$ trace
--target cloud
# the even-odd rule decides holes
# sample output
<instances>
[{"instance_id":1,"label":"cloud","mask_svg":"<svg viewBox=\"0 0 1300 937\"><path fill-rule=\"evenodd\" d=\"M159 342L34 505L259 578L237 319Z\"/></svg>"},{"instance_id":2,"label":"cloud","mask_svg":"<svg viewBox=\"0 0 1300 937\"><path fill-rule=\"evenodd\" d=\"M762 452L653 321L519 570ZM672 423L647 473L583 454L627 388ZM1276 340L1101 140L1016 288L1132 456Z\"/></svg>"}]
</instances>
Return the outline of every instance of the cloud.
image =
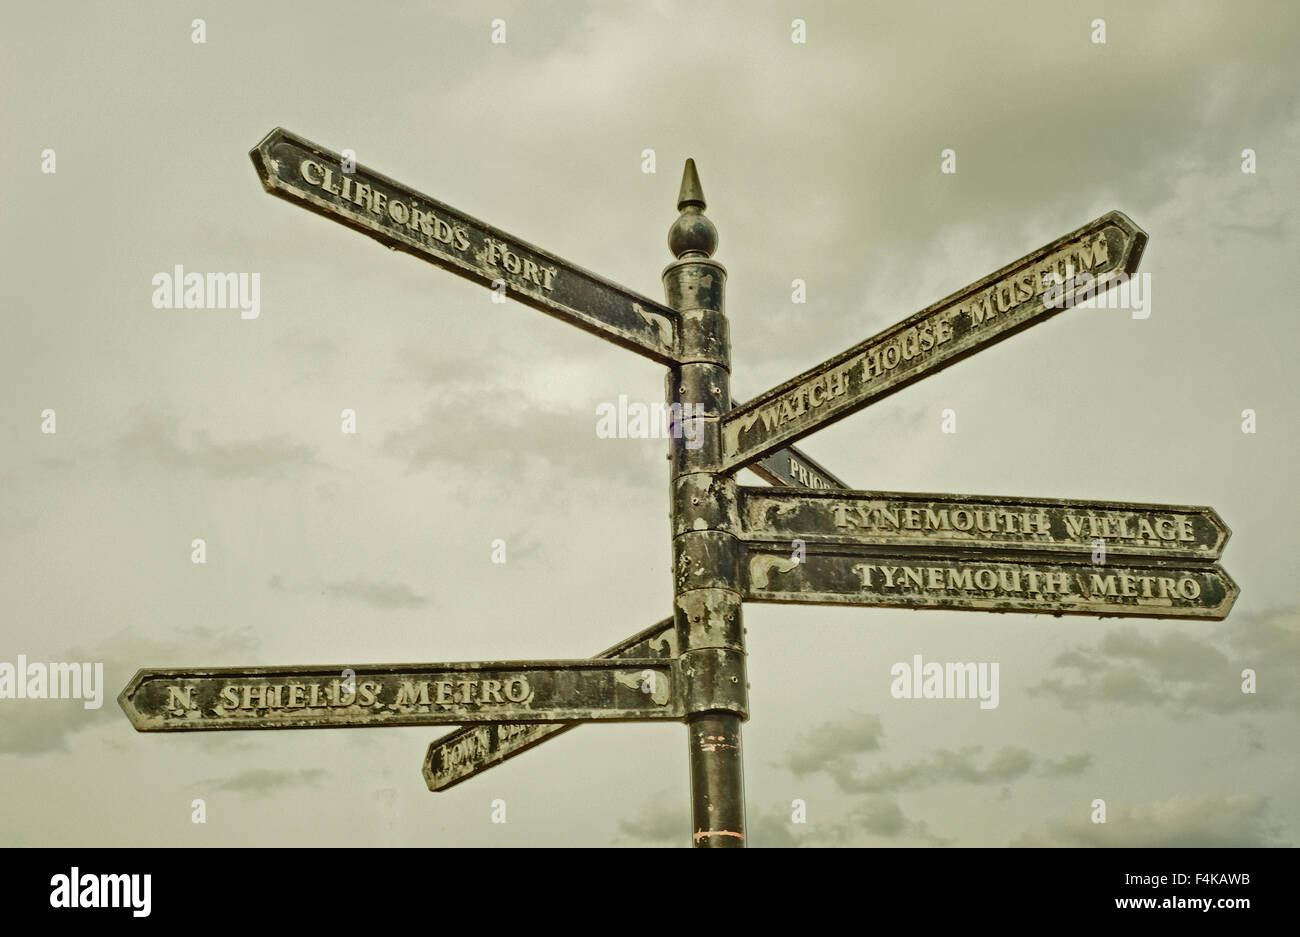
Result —
<instances>
[{"instance_id":1,"label":"cloud","mask_svg":"<svg viewBox=\"0 0 1300 937\"><path fill-rule=\"evenodd\" d=\"M133 425L117 442L118 454L127 463L144 463L171 469L200 472L216 479L226 479L281 476L291 469L299 469L319 464L313 448L293 440L286 434L241 441L213 442L202 429L194 432L188 445L181 442L180 418L158 411L140 410L135 415Z\"/></svg>"},{"instance_id":2,"label":"cloud","mask_svg":"<svg viewBox=\"0 0 1300 937\"><path fill-rule=\"evenodd\" d=\"M618 821L620 838L625 837L632 840L654 845L677 845L679 840L684 840L689 822L689 811L684 803L670 801L666 792L658 792L645 802L634 817Z\"/></svg>"},{"instance_id":3,"label":"cloud","mask_svg":"<svg viewBox=\"0 0 1300 937\"><path fill-rule=\"evenodd\" d=\"M826 802L815 802L805 807L803 822L794 822L793 809L750 810L748 818L748 845L754 847L806 847L868 845L881 839L896 845L923 844L933 846L947 845L953 841L932 834L926 823L908 818L896 798L884 794L863 798L847 805L847 809L828 816Z\"/></svg>"},{"instance_id":4,"label":"cloud","mask_svg":"<svg viewBox=\"0 0 1300 937\"><path fill-rule=\"evenodd\" d=\"M193 786L198 790L225 791L250 794L254 796L266 796L277 790L284 788L313 784L325 774L324 769L316 768L312 769L287 770L260 768L248 770L227 778L211 779L198 782Z\"/></svg>"},{"instance_id":5,"label":"cloud","mask_svg":"<svg viewBox=\"0 0 1300 937\"><path fill-rule=\"evenodd\" d=\"M1079 809L1078 815L1060 819L1025 833L1010 845L1024 847L1101 847L1208 848L1278 846L1288 845L1278 840L1278 825L1270 819L1268 798L1256 795L1216 795L1196 797L1177 795L1168 800L1136 805L1110 804L1105 824L1091 822L1089 810Z\"/></svg>"},{"instance_id":6,"label":"cloud","mask_svg":"<svg viewBox=\"0 0 1300 937\"><path fill-rule=\"evenodd\" d=\"M269 581L270 588L277 591L303 593L319 589L321 594L334 598L357 601L380 609L403 609L424 607L434 602L431 596L417 594L408 584L399 582L367 580L359 577L340 582L323 582L315 579L315 584L288 586L279 575L273 575Z\"/></svg>"},{"instance_id":7,"label":"cloud","mask_svg":"<svg viewBox=\"0 0 1300 937\"><path fill-rule=\"evenodd\" d=\"M1300 608L1292 607L1253 614L1236 613L1203 640L1182 631L1169 631L1152 638L1130 624L1108 632L1093 646L1078 646L1058 655L1053 664L1058 673L1045 677L1029 693L1053 698L1069 709L1085 709L1092 705L1143 706L1160 707L1179 717L1202 711L1221 715L1255 711L1300 711ZM1257 676L1257 693L1242 693L1242 670L1253 669Z\"/></svg>"},{"instance_id":8,"label":"cloud","mask_svg":"<svg viewBox=\"0 0 1300 937\"><path fill-rule=\"evenodd\" d=\"M658 792L645 802L633 818L619 821L619 838L650 845L686 846L690 820L689 807L685 801L671 801L666 792ZM800 846L805 838L812 839L811 827L792 822L791 813L780 808L771 810L749 803L746 812L746 845L750 847L790 848Z\"/></svg>"},{"instance_id":9,"label":"cloud","mask_svg":"<svg viewBox=\"0 0 1300 937\"><path fill-rule=\"evenodd\" d=\"M953 841L932 834L925 822L912 820L907 817L896 799L886 796L874 796L866 799L855 806L847 816L846 831L860 831L871 836L893 840L911 838L929 845L938 846L947 845Z\"/></svg>"},{"instance_id":10,"label":"cloud","mask_svg":"<svg viewBox=\"0 0 1300 937\"><path fill-rule=\"evenodd\" d=\"M590 459L590 441L595 437L597 418L594 405L590 411L547 409L547 403L522 398L519 392L489 387L455 387L441 392L414 423L386 435L381 448L388 455L403 461L412 472L447 467L472 475L518 480L537 470L570 478L589 478L605 482L614 477L650 485L657 477L669 442L664 439L603 439L607 458Z\"/></svg>"},{"instance_id":11,"label":"cloud","mask_svg":"<svg viewBox=\"0 0 1300 937\"><path fill-rule=\"evenodd\" d=\"M919 790L946 783L985 784L1005 784L1030 774L1036 763L1035 756L1025 748L1010 746L1000 748L982 767L978 762L983 750L981 746L969 746L956 751L936 749L932 756L907 763L897 769L884 764L865 776L859 773L855 756L881 750L883 731L879 716L854 714L842 722L822 724L799 739L786 756L784 764L796 777L824 771L844 792L878 794L907 790ZM1039 772L1041 776L1062 776L1082 773L1092 764L1092 754L1082 753L1065 756L1058 762L1047 761Z\"/></svg>"},{"instance_id":12,"label":"cloud","mask_svg":"<svg viewBox=\"0 0 1300 937\"><path fill-rule=\"evenodd\" d=\"M807 832L802 838L813 844L853 845L867 837L937 846L949 845L953 840L932 833L926 823L908 818L894 794L904 791L917 791L945 784L1004 786L1032 774L1039 761L1028 749L1007 745L984 759L982 746L969 746L956 751L936 749L930 756L906 763L902 767L881 766L866 774L860 773L856 756L881 750L884 733L879 716L853 714L845 720L820 725L799 739L787 755L783 765L798 777L825 771L842 792L861 796L834 823L818 817L816 809L809 808ZM1042 761L1037 776L1058 777L1082 774L1092 766L1093 756L1089 753L1079 753Z\"/></svg>"},{"instance_id":13,"label":"cloud","mask_svg":"<svg viewBox=\"0 0 1300 937\"><path fill-rule=\"evenodd\" d=\"M380 582L355 579L342 583L327 583L324 588L327 595L339 598L354 599L373 606L383 608L417 608L429 604L430 597L417 595L406 583Z\"/></svg>"},{"instance_id":14,"label":"cloud","mask_svg":"<svg viewBox=\"0 0 1300 937\"><path fill-rule=\"evenodd\" d=\"M956 751L937 749L931 758L908 763L897 769L885 765L863 778L850 774L832 775L844 791L877 793L906 790L918 790L945 783L988 784L1004 784L1029 774L1035 758L1026 748L1004 747L994 754L983 768L975 763L982 750L982 746L970 746Z\"/></svg>"},{"instance_id":15,"label":"cloud","mask_svg":"<svg viewBox=\"0 0 1300 937\"><path fill-rule=\"evenodd\" d=\"M82 702L74 700L0 700L0 755L28 756L69 750L68 740L74 734L90 728L116 725L119 730L132 731L116 700L117 695L140 667L184 666L192 656L195 647L205 647L207 653L249 653L259 643L255 633L249 628L217 632L204 626L175 631L175 639L162 641L141 637L136 631L126 631L94 649L74 647L53 658L27 653L30 660L103 663L103 697L100 709L85 709Z\"/></svg>"},{"instance_id":16,"label":"cloud","mask_svg":"<svg viewBox=\"0 0 1300 937\"><path fill-rule=\"evenodd\" d=\"M1069 776L1081 774L1088 770L1093 764L1094 758L1091 753L1080 753L1066 756L1058 762L1046 761L1041 774L1045 776Z\"/></svg>"},{"instance_id":17,"label":"cloud","mask_svg":"<svg viewBox=\"0 0 1300 937\"><path fill-rule=\"evenodd\" d=\"M841 776L852 768L852 756L880 749L883 730L879 716L854 713L839 723L823 723L798 739L787 755L786 765L793 774L800 776L824 770L834 776Z\"/></svg>"}]
</instances>

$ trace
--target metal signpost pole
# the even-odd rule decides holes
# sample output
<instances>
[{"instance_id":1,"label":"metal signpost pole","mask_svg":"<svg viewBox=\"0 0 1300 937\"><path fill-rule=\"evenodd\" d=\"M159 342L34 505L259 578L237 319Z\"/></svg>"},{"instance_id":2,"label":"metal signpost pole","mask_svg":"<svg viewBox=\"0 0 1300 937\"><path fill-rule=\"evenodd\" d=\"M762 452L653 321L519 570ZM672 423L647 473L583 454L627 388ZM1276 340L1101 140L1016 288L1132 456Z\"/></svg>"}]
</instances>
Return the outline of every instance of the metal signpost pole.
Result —
<instances>
[{"instance_id":1,"label":"metal signpost pole","mask_svg":"<svg viewBox=\"0 0 1300 937\"><path fill-rule=\"evenodd\" d=\"M721 471L721 418L730 410L730 350L727 320L724 312L725 268L711 257L718 244L717 230L703 214L705 202L693 160L687 160L677 206L681 215L669 230L669 246L676 259L662 273L667 304L680 315L678 363L668 373L667 398L676 428L670 442L673 547L674 613L678 634L689 749L694 845L698 847L740 847L746 845L741 726L748 713L742 616L736 480Z\"/></svg>"}]
</instances>

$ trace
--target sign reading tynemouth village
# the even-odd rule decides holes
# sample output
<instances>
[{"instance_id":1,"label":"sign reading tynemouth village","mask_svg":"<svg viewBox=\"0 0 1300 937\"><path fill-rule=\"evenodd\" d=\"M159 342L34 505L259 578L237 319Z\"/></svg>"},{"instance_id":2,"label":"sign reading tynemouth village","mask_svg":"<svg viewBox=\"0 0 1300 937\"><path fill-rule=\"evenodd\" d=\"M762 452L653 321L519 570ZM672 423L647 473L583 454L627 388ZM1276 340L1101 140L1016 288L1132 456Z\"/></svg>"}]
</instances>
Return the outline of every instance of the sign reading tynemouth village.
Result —
<instances>
[{"instance_id":1,"label":"sign reading tynemouth village","mask_svg":"<svg viewBox=\"0 0 1300 937\"><path fill-rule=\"evenodd\" d=\"M668 245L676 259L663 272L666 302L652 301L286 131L276 128L250 154L265 190L667 366L674 603L671 616L586 660L140 670L118 700L139 731L463 725L430 745L422 770L430 791L443 791L585 722L682 720L687 727L695 847L745 846L741 724L749 716L742 606L745 601L1077 615L1220 620L1228 614L1240 590L1217 563L1230 530L1209 507L993 496L856 491L791 444L931 374L1127 281L1137 268L1148 237L1123 214L1112 211L742 405L731 397L729 328L724 307L726 269L711 257L718 244L693 161L687 160ZM739 486L734 473L747 466L774 488Z\"/></svg>"}]
</instances>

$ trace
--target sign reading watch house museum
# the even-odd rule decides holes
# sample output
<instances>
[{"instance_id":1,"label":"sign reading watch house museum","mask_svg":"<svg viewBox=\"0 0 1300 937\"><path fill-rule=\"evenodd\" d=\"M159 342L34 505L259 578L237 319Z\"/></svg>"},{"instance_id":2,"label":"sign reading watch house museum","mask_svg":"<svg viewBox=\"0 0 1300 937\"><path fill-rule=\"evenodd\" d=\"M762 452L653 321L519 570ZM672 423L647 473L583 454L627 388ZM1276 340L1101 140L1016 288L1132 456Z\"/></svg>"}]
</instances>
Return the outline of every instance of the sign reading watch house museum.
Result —
<instances>
[{"instance_id":1,"label":"sign reading watch house museum","mask_svg":"<svg viewBox=\"0 0 1300 937\"><path fill-rule=\"evenodd\" d=\"M1091 295L1110 286L1116 274L1132 274L1139 262L1148 236L1121 212L1112 212L1034 252L729 412L723 419L723 458L728 470L748 465L761 457L996 342L1058 313L1086 291ZM1088 274L1086 285L1070 283L1075 274Z\"/></svg>"}]
</instances>

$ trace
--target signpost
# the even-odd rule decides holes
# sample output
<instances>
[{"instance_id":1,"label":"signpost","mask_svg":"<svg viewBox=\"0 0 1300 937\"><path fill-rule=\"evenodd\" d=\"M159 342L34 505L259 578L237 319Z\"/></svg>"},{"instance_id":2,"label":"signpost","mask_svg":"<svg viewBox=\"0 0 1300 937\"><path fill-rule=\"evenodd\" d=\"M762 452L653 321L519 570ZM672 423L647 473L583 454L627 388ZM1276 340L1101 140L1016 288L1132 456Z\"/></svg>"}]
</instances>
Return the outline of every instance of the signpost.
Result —
<instances>
[{"instance_id":1,"label":"signpost","mask_svg":"<svg viewBox=\"0 0 1300 937\"><path fill-rule=\"evenodd\" d=\"M656 303L284 130L276 128L250 154L267 191L667 366L667 402L694 424L669 442L674 614L588 660L320 667L140 670L118 700L139 731L461 725L430 745L423 768L429 790L442 791L586 721L677 721L687 724L694 846L744 846L746 837L741 732L748 710L742 601L1215 620L1227 616L1240 590L1217 563L1230 530L1210 507L992 496L855 491L791 444L804 436L1124 280L1136 270L1148 237L1122 213L1111 212L759 396L741 405L731 398L729 326L724 309L726 270L712 256L718 244L693 161L687 161L668 244L676 259L662 272L666 303ZM734 474L746 466L777 488L739 487Z\"/></svg>"}]
</instances>

